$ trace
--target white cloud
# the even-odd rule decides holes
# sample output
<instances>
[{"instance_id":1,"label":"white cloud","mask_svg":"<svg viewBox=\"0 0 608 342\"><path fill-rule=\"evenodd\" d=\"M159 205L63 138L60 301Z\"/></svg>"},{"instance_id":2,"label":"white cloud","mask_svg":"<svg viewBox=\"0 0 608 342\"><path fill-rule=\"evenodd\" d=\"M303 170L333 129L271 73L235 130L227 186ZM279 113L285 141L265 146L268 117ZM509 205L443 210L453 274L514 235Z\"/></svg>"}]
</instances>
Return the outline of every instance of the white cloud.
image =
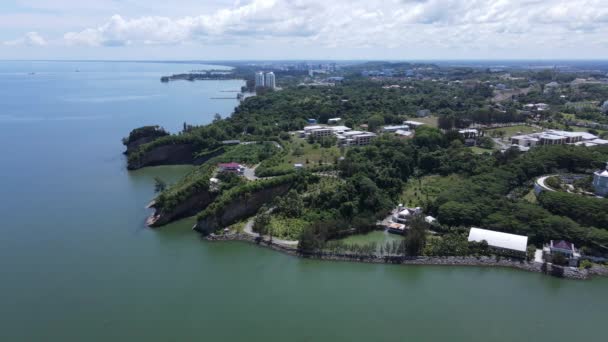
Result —
<instances>
[{"instance_id":1,"label":"white cloud","mask_svg":"<svg viewBox=\"0 0 608 342\"><path fill-rule=\"evenodd\" d=\"M473 53L478 49L490 50L495 49L527 51L541 47L559 47L576 49L597 47L605 50L605 38L608 34L608 1L604 0L393 0L376 1L362 0L282 0L220 1L213 1L212 12L207 8L196 11L201 15L176 17L159 13L155 15L133 16L133 9L112 16L98 26L86 27L62 34L61 42L68 45L111 46L195 45L209 47L231 44L235 46L259 46L274 45L290 49L311 46L328 49L380 48L385 49L426 49L439 52L459 49ZM112 1L112 5L125 7L126 2ZM179 0L196 8L196 1ZM60 0L66 8L71 0ZM159 8L160 4L151 2L150 7ZM23 0L35 3L43 3L37 0Z\"/></svg>"},{"instance_id":2,"label":"white cloud","mask_svg":"<svg viewBox=\"0 0 608 342\"><path fill-rule=\"evenodd\" d=\"M27 32L23 37L13 40L4 42L5 45L13 46L17 45L34 46L43 46L47 45L47 41L41 36L36 32Z\"/></svg>"}]
</instances>

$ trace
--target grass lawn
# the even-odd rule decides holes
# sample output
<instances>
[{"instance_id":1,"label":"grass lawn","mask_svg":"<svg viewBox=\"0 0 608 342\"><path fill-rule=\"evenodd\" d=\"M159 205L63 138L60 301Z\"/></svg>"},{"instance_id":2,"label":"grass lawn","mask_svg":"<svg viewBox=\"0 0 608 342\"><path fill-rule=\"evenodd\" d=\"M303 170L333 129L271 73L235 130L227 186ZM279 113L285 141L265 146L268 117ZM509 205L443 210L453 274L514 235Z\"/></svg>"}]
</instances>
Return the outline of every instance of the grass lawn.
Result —
<instances>
[{"instance_id":1,"label":"grass lawn","mask_svg":"<svg viewBox=\"0 0 608 342\"><path fill-rule=\"evenodd\" d=\"M538 129L530 126L524 125L518 125L516 126L506 127L489 129L485 132L490 136L492 136L492 132L502 131L505 132L504 138L508 138L515 135L522 134L527 134L539 131Z\"/></svg>"},{"instance_id":2,"label":"grass lawn","mask_svg":"<svg viewBox=\"0 0 608 342\"><path fill-rule=\"evenodd\" d=\"M349 245L365 245L373 242L377 243L379 249L381 245L384 246L388 242L393 243L391 242L395 241L399 242L404 239L404 236L395 234L388 233L387 231L373 231L366 234L360 234L352 235L338 240Z\"/></svg>"},{"instance_id":3,"label":"grass lawn","mask_svg":"<svg viewBox=\"0 0 608 342\"><path fill-rule=\"evenodd\" d=\"M242 233L247 222L247 220L243 220L233 224L231 226L227 227L231 232Z\"/></svg>"},{"instance_id":4,"label":"grass lawn","mask_svg":"<svg viewBox=\"0 0 608 342\"><path fill-rule=\"evenodd\" d=\"M529 193L524 196L523 199L531 203L532 203L536 204L538 201L534 191L534 189L532 189Z\"/></svg>"},{"instance_id":5,"label":"grass lawn","mask_svg":"<svg viewBox=\"0 0 608 342\"><path fill-rule=\"evenodd\" d=\"M340 150L336 145L325 149L318 144L310 144L305 139L292 137L291 141L285 144L288 151L287 155L284 159L282 163L293 168L293 164L301 163L306 167L319 165L319 161L323 164L333 164L336 159L341 155Z\"/></svg>"},{"instance_id":6,"label":"grass lawn","mask_svg":"<svg viewBox=\"0 0 608 342\"><path fill-rule=\"evenodd\" d=\"M488 149L475 146L471 147L469 147L473 153L478 154L490 153L490 154L494 152L496 150L492 149Z\"/></svg>"},{"instance_id":7,"label":"grass lawn","mask_svg":"<svg viewBox=\"0 0 608 342\"><path fill-rule=\"evenodd\" d=\"M439 194L442 191L452 184L459 182L462 178L457 175L442 176L436 175L431 175L416 179L409 180L400 198L400 203L410 207L420 206L425 199L434 200Z\"/></svg>"},{"instance_id":8,"label":"grass lawn","mask_svg":"<svg viewBox=\"0 0 608 342\"><path fill-rule=\"evenodd\" d=\"M408 119L406 120L421 122L431 127L437 128L438 126L438 117L434 116L430 116L426 117L423 117L419 118L419 117Z\"/></svg>"},{"instance_id":9,"label":"grass lawn","mask_svg":"<svg viewBox=\"0 0 608 342\"><path fill-rule=\"evenodd\" d=\"M280 216L274 216L274 214L271 218L269 228L272 232L273 236L280 239L291 240L298 240L301 232L307 224L305 220L298 218L287 218Z\"/></svg>"}]
</instances>

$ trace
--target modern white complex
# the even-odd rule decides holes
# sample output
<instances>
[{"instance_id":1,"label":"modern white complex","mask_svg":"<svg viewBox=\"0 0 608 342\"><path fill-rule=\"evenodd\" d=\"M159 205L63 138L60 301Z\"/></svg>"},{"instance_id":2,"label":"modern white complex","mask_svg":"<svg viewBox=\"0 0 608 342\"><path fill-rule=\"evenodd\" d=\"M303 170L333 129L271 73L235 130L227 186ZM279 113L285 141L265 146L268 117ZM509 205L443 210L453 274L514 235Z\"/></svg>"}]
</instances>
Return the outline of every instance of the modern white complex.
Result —
<instances>
[{"instance_id":1,"label":"modern white complex","mask_svg":"<svg viewBox=\"0 0 608 342\"><path fill-rule=\"evenodd\" d=\"M468 239L469 243L473 241L478 242L486 241L490 247L525 253L527 248L528 237L524 236L511 234L488 230L477 228L471 228Z\"/></svg>"},{"instance_id":2,"label":"modern white complex","mask_svg":"<svg viewBox=\"0 0 608 342\"><path fill-rule=\"evenodd\" d=\"M272 89L275 89L276 87L276 82L275 75L273 72L269 72L265 74L265 79L264 83L265 87Z\"/></svg>"},{"instance_id":3,"label":"modern white complex","mask_svg":"<svg viewBox=\"0 0 608 342\"><path fill-rule=\"evenodd\" d=\"M266 86L265 85L265 80L264 73L262 72L257 72L255 76L255 87L257 88Z\"/></svg>"},{"instance_id":4,"label":"modern white complex","mask_svg":"<svg viewBox=\"0 0 608 342\"><path fill-rule=\"evenodd\" d=\"M555 130L547 130L547 131L522 135L518 135L511 137L511 144L521 147L528 148L546 145L557 145L570 144L588 146L604 145L608 144L607 140L600 139L595 135L585 132L574 132Z\"/></svg>"},{"instance_id":5,"label":"modern white complex","mask_svg":"<svg viewBox=\"0 0 608 342\"><path fill-rule=\"evenodd\" d=\"M338 145L346 147L351 146L362 146L369 145L376 136L376 134L362 131L353 131L351 128L344 126L311 125L312 126L306 126L303 131L300 131L300 137L306 137L311 136L315 138L322 138L334 135L338 141Z\"/></svg>"},{"instance_id":6,"label":"modern white complex","mask_svg":"<svg viewBox=\"0 0 608 342\"><path fill-rule=\"evenodd\" d=\"M605 170L601 170L594 173L593 184L594 190L595 188L595 193L599 196L605 197L608 196L608 162Z\"/></svg>"}]
</instances>

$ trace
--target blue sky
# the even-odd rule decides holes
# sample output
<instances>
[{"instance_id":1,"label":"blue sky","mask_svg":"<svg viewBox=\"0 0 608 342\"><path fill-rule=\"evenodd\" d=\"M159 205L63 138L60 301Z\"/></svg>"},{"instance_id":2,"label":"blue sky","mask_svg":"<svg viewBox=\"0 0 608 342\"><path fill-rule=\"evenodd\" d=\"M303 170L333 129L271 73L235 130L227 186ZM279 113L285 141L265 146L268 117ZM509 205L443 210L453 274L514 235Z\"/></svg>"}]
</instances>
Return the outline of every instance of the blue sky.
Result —
<instances>
[{"instance_id":1,"label":"blue sky","mask_svg":"<svg viewBox=\"0 0 608 342\"><path fill-rule=\"evenodd\" d=\"M298 59L605 59L608 55L608 0L497 0L493 1L467 0L251 0L244 1L204 0L3 0L0 4L0 59Z\"/></svg>"}]
</instances>

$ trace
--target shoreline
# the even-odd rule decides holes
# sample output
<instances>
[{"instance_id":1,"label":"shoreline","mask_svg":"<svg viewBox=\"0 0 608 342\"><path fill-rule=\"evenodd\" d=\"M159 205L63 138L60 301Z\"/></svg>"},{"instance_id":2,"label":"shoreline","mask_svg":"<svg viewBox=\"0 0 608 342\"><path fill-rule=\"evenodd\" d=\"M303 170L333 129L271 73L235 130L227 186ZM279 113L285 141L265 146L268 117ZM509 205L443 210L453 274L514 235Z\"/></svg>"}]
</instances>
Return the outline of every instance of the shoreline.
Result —
<instances>
[{"instance_id":1,"label":"shoreline","mask_svg":"<svg viewBox=\"0 0 608 342\"><path fill-rule=\"evenodd\" d=\"M376 256L354 256L327 254L319 254L303 255L293 248L265 240L243 233L233 233L222 235L210 235L202 237L207 242L239 241L247 243L295 257L328 261L364 263L370 264L434 266L458 266L481 267L498 267L538 273L559 278L577 280L587 280L597 277L608 277L608 267L601 267L595 266L590 269L583 269L555 266L545 263L530 262L505 258L500 258L485 256L476 257L472 256L455 256L433 257L421 256L417 257L391 256L380 257Z\"/></svg>"}]
</instances>

